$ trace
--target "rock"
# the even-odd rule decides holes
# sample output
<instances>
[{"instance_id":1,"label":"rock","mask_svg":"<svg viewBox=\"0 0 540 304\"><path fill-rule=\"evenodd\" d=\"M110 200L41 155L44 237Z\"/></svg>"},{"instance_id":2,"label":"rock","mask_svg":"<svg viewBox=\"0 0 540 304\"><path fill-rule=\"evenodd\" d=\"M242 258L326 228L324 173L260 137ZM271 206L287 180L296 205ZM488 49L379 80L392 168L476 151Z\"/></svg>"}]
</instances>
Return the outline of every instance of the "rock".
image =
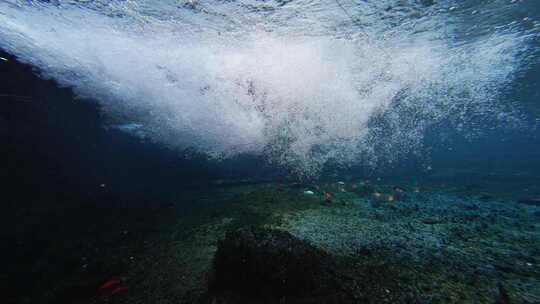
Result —
<instances>
[{"instance_id":1,"label":"rock","mask_svg":"<svg viewBox=\"0 0 540 304\"><path fill-rule=\"evenodd\" d=\"M420 0L420 3L425 6L431 6L435 4L435 0Z\"/></svg>"},{"instance_id":2,"label":"rock","mask_svg":"<svg viewBox=\"0 0 540 304\"><path fill-rule=\"evenodd\" d=\"M214 260L214 276L210 283L210 292L215 295L236 294L234 298L239 303L238 297L245 299L250 297L259 301L266 299L271 302L282 299L287 298L289 303L291 299L309 299L308 303L324 302L330 298L341 303L347 303L346 295L343 291L336 272L336 264L333 257L306 242L296 238L287 232L271 229L243 228L238 230L227 233L224 240L220 241Z\"/></svg>"},{"instance_id":3,"label":"rock","mask_svg":"<svg viewBox=\"0 0 540 304\"><path fill-rule=\"evenodd\" d=\"M523 204L529 205L540 206L540 197L529 197L525 198L522 198L517 200L518 203Z\"/></svg>"},{"instance_id":4,"label":"rock","mask_svg":"<svg viewBox=\"0 0 540 304\"><path fill-rule=\"evenodd\" d=\"M481 201L485 202L489 201L493 199L493 196L489 194L485 193L483 193L479 195L478 199Z\"/></svg>"},{"instance_id":5,"label":"rock","mask_svg":"<svg viewBox=\"0 0 540 304\"><path fill-rule=\"evenodd\" d=\"M426 219L422 219L422 223L430 225L434 225L442 223L442 220L438 218L424 218Z\"/></svg>"},{"instance_id":6,"label":"rock","mask_svg":"<svg viewBox=\"0 0 540 304\"><path fill-rule=\"evenodd\" d=\"M379 207L385 200L385 196L381 193L379 192L374 192L371 194L370 201L373 207Z\"/></svg>"},{"instance_id":7,"label":"rock","mask_svg":"<svg viewBox=\"0 0 540 304\"><path fill-rule=\"evenodd\" d=\"M500 282L498 285L498 296L495 302L495 304L509 304L511 303L510 298L506 289Z\"/></svg>"},{"instance_id":8,"label":"rock","mask_svg":"<svg viewBox=\"0 0 540 304\"><path fill-rule=\"evenodd\" d=\"M394 186L393 189L395 192L406 192L408 191L404 188L399 186Z\"/></svg>"},{"instance_id":9,"label":"rock","mask_svg":"<svg viewBox=\"0 0 540 304\"><path fill-rule=\"evenodd\" d=\"M331 204L333 199L332 194L329 192L324 192L324 201L329 204Z\"/></svg>"},{"instance_id":10,"label":"rock","mask_svg":"<svg viewBox=\"0 0 540 304\"><path fill-rule=\"evenodd\" d=\"M190 9L195 10L197 7L197 3L198 5L197 1L193 0L188 0L184 2L183 7L187 9Z\"/></svg>"},{"instance_id":11,"label":"rock","mask_svg":"<svg viewBox=\"0 0 540 304\"><path fill-rule=\"evenodd\" d=\"M365 185L360 185L354 189L352 189L352 192L356 193L358 196L362 197L367 196L371 194L376 191L374 187L370 185L364 184Z\"/></svg>"},{"instance_id":12,"label":"rock","mask_svg":"<svg viewBox=\"0 0 540 304\"><path fill-rule=\"evenodd\" d=\"M393 189L393 194L392 196L396 199L394 200L402 201L407 199L407 191L405 188L397 186L396 185Z\"/></svg>"},{"instance_id":13,"label":"rock","mask_svg":"<svg viewBox=\"0 0 540 304\"><path fill-rule=\"evenodd\" d=\"M311 185L301 182L293 182L288 184L289 188L294 189L306 188L310 186Z\"/></svg>"},{"instance_id":14,"label":"rock","mask_svg":"<svg viewBox=\"0 0 540 304\"><path fill-rule=\"evenodd\" d=\"M464 186L464 190L467 191L474 191L482 188L483 187L479 184L471 183L473 184L468 184Z\"/></svg>"},{"instance_id":15,"label":"rock","mask_svg":"<svg viewBox=\"0 0 540 304\"><path fill-rule=\"evenodd\" d=\"M398 198L395 194L385 194L378 192L374 192L371 196L371 201L374 206L377 206L381 204L382 203L388 202L390 203L395 202L399 199Z\"/></svg>"}]
</instances>

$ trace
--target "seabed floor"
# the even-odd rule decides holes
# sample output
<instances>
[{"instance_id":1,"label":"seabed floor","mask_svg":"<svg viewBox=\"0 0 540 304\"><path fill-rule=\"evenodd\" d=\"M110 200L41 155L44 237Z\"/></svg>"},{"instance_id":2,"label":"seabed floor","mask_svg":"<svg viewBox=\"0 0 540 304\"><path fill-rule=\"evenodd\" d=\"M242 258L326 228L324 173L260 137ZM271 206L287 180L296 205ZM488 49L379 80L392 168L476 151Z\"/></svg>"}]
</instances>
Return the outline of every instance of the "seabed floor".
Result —
<instances>
[{"instance_id":1,"label":"seabed floor","mask_svg":"<svg viewBox=\"0 0 540 304\"><path fill-rule=\"evenodd\" d=\"M206 293L217 241L224 237L226 231L246 226L253 226L284 230L335 256L343 263L347 263L352 279L349 288L360 295L368 292L374 303L399 303L406 302L431 303L495 303L501 296L501 290L512 303L540 303L540 206L519 203L512 197L488 193L474 187L426 186L400 184L396 195L396 184L353 182L340 183L336 181L317 184L264 183L216 186L213 190L190 195L182 199L198 206L189 212L180 213L174 203L152 211L129 209L117 213L101 210L102 223L84 226L85 232L62 238L49 245L47 251L36 255L32 270L39 275L28 296L23 298L23 303L156 303L195 303ZM97 287L111 276L119 277L130 289L114 295L100 293ZM323 191L332 192L332 202L324 202ZM364 288L355 291L353 285L364 280ZM365 281L373 282L372 288L365 289ZM63 265L64 272L57 272L58 265Z\"/></svg>"}]
</instances>

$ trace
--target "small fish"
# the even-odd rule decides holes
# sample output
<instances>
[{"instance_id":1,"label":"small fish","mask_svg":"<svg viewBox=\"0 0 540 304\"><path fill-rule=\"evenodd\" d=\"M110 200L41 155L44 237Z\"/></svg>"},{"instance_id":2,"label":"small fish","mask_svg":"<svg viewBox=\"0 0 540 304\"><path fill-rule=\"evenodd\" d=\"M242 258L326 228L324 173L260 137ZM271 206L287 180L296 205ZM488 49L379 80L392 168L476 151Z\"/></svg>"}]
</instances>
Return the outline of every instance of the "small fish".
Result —
<instances>
[{"instance_id":1,"label":"small fish","mask_svg":"<svg viewBox=\"0 0 540 304\"><path fill-rule=\"evenodd\" d=\"M7 62L9 61L7 58L1 57L0 56L0 60Z\"/></svg>"}]
</instances>

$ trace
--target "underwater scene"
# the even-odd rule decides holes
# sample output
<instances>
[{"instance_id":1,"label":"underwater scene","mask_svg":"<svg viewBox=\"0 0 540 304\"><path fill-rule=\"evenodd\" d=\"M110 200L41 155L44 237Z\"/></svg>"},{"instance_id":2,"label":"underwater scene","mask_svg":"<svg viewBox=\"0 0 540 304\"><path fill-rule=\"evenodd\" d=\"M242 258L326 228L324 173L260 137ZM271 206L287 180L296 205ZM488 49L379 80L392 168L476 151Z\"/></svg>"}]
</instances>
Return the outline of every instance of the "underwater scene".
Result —
<instances>
[{"instance_id":1,"label":"underwater scene","mask_svg":"<svg viewBox=\"0 0 540 304\"><path fill-rule=\"evenodd\" d=\"M540 0L0 0L0 226L0 303L16 304L319 303L540 303Z\"/></svg>"}]
</instances>

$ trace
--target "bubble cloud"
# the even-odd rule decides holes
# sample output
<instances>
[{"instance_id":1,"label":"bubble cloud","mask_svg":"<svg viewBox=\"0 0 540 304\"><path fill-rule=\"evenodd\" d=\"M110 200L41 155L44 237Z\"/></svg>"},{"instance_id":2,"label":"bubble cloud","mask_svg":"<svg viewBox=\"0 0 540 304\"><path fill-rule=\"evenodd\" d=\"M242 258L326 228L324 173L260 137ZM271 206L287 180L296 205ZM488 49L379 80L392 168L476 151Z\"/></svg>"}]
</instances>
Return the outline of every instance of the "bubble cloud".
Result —
<instances>
[{"instance_id":1,"label":"bubble cloud","mask_svg":"<svg viewBox=\"0 0 540 304\"><path fill-rule=\"evenodd\" d=\"M420 148L425 128L443 120L451 121L457 129L468 123L497 117L509 120L511 115L498 103L499 91L510 83L525 63L531 37L535 34L505 20L491 20L492 24L478 23L473 29L469 22L487 17L475 7L450 9L440 5L426 7L413 1L367 1L363 4L338 5L335 1L126 1L94 2L60 1L52 3L8 1L0 2L0 47L39 68L43 77L54 78L61 84L73 88L77 94L97 100L105 113L119 124L131 124L155 142L180 149L190 148L222 159L245 153L264 155L270 161L287 166L302 174L315 174L330 160L346 165L362 159L393 161ZM494 3L488 11L513 9Z\"/></svg>"}]
</instances>

